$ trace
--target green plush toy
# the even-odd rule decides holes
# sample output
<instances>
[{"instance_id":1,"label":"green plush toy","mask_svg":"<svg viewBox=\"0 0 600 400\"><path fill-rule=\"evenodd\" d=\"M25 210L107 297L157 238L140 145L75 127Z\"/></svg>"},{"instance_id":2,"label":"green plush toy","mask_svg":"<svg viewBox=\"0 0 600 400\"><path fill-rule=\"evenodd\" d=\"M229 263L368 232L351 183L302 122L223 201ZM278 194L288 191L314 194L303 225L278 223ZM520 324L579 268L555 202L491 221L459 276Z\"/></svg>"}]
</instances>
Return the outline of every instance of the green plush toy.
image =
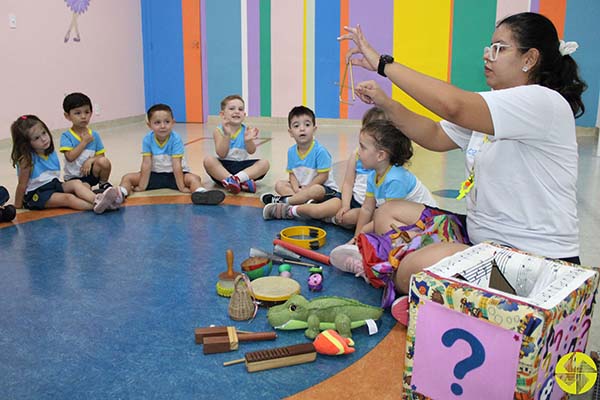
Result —
<instances>
[{"instance_id":1,"label":"green plush toy","mask_svg":"<svg viewBox=\"0 0 600 400\"><path fill-rule=\"evenodd\" d=\"M380 318L383 312L382 308L367 305L352 299L332 296L320 297L309 301L300 295L294 295L283 304L270 308L267 314L268 321L275 329L290 330L307 328L304 335L313 340L321 330L334 329L344 337L351 338L351 329L365 325L367 320L376 320Z\"/></svg>"}]
</instances>

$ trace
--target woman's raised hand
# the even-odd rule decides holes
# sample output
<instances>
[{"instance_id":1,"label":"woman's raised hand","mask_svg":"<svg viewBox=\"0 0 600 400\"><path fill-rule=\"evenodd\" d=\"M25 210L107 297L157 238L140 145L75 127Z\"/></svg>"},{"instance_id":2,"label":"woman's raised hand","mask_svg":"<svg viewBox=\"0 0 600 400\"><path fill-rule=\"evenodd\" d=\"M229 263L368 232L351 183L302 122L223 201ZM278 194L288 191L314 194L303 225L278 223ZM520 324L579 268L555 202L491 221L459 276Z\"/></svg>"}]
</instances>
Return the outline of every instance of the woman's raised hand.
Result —
<instances>
[{"instance_id":1,"label":"woman's raised hand","mask_svg":"<svg viewBox=\"0 0 600 400\"><path fill-rule=\"evenodd\" d=\"M351 40L355 43L356 47L350 49L346 54L346 62L351 61L353 65L356 65L372 71L376 71L378 66L380 55L368 42L365 37L359 24L355 28L346 26L344 26L344 29L347 33L339 37L338 40ZM356 54L360 54L363 58L353 58L351 57Z\"/></svg>"},{"instance_id":2,"label":"woman's raised hand","mask_svg":"<svg viewBox=\"0 0 600 400\"><path fill-rule=\"evenodd\" d=\"M355 88L355 92L358 97L365 103L369 104L373 104L381 106L388 97L387 95L375 81L372 80L368 81L360 82Z\"/></svg>"}]
</instances>

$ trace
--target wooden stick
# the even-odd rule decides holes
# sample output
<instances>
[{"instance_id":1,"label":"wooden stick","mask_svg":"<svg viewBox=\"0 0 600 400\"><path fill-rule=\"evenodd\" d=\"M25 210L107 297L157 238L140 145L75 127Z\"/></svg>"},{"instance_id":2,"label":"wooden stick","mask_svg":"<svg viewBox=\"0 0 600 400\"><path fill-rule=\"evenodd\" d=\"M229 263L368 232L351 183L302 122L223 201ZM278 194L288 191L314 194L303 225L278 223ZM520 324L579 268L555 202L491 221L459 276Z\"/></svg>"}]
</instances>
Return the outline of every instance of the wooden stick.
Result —
<instances>
[{"instance_id":1,"label":"wooden stick","mask_svg":"<svg viewBox=\"0 0 600 400\"><path fill-rule=\"evenodd\" d=\"M242 359L238 359L229 361L223 363L223 366L228 366L237 364L245 362L245 358L240 358Z\"/></svg>"}]
</instances>

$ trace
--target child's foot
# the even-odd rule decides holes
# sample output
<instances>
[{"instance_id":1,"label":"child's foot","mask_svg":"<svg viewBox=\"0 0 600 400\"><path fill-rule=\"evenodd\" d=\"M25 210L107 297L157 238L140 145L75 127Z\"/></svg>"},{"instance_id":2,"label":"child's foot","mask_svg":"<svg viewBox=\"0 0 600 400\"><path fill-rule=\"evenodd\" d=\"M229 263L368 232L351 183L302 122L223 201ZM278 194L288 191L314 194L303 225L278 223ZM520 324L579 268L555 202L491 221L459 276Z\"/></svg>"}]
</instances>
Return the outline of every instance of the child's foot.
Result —
<instances>
[{"instance_id":1,"label":"child's foot","mask_svg":"<svg viewBox=\"0 0 600 400\"><path fill-rule=\"evenodd\" d=\"M196 191L191 194L191 199L193 204L198 205L216 205L220 204L224 200L226 196L222 191L218 190L207 190L203 191Z\"/></svg>"},{"instance_id":2,"label":"child's foot","mask_svg":"<svg viewBox=\"0 0 600 400\"><path fill-rule=\"evenodd\" d=\"M252 179L250 179L246 181L241 183L240 186L241 186L241 190L251 193L256 193L256 184L254 180Z\"/></svg>"},{"instance_id":3,"label":"child's foot","mask_svg":"<svg viewBox=\"0 0 600 400\"><path fill-rule=\"evenodd\" d=\"M286 203L286 199L291 196L281 196L271 193L263 193L260 198L263 204L268 205L266 204L279 203Z\"/></svg>"},{"instance_id":4,"label":"child's foot","mask_svg":"<svg viewBox=\"0 0 600 400\"><path fill-rule=\"evenodd\" d=\"M293 219L294 217L290 211L291 206L287 204L283 203L272 203L264 206L263 211L263 217L265 220L276 219Z\"/></svg>"},{"instance_id":5,"label":"child's foot","mask_svg":"<svg viewBox=\"0 0 600 400\"><path fill-rule=\"evenodd\" d=\"M363 261L361 253L356 245L344 244L333 249L330 254L330 264L342 271L354 274L357 277L362 277L366 280L364 272Z\"/></svg>"},{"instance_id":6,"label":"child's foot","mask_svg":"<svg viewBox=\"0 0 600 400\"><path fill-rule=\"evenodd\" d=\"M241 190L241 188L239 180L234 176L229 176L221 181L221 183L225 189L232 193L233 194L238 194Z\"/></svg>"},{"instance_id":7,"label":"child's foot","mask_svg":"<svg viewBox=\"0 0 600 400\"><path fill-rule=\"evenodd\" d=\"M100 184L97 189L93 190L94 193L99 194L97 193L102 193L112 186L109 182L105 182L101 184Z\"/></svg>"},{"instance_id":8,"label":"child's foot","mask_svg":"<svg viewBox=\"0 0 600 400\"><path fill-rule=\"evenodd\" d=\"M408 326L409 314L409 296L401 296L394 301L391 306L391 314L398 322L404 326Z\"/></svg>"},{"instance_id":9,"label":"child's foot","mask_svg":"<svg viewBox=\"0 0 600 400\"><path fill-rule=\"evenodd\" d=\"M100 214L102 213L112 205L113 205L118 196L118 189L111 187L104 192L96 195L96 199L94 203L94 207L93 209L95 213Z\"/></svg>"}]
</instances>

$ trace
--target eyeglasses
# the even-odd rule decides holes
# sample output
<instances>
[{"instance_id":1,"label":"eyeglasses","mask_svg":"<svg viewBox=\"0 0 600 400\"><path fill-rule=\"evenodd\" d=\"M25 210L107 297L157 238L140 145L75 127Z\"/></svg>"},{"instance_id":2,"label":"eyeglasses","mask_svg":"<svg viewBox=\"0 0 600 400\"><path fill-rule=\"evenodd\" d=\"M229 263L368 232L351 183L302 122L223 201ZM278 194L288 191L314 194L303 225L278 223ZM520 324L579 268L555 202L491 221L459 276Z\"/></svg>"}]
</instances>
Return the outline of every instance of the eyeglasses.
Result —
<instances>
[{"instance_id":1,"label":"eyeglasses","mask_svg":"<svg viewBox=\"0 0 600 400\"><path fill-rule=\"evenodd\" d=\"M521 50L528 50L528 47L524 47L514 46L509 44L505 44L497 42L485 47L484 48L484 57L486 57L493 62L497 60L499 54L503 48L507 48L514 47Z\"/></svg>"},{"instance_id":2,"label":"eyeglasses","mask_svg":"<svg viewBox=\"0 0 600 400\"><path fill-rule=\"evenodd\" d=\"M347 61L342 80L340 83L335 82L340 87L339 94L339 102L344 104L351 105L355 103L356 99L353 78L352 65L350 61ZM343 97L348 88L350 91L350 95L347 100ZM348 86L346 82L348 76Z\"/></svg>"},{"instance_id":3,"label":"eyeglasses","mask_svg":"<svg viewBox=\"0 0 600 400\"><path fill-rule=\"evenodd\" d=\"M512 45L499 43L500 42L495 42L497 43L494 43L489 46L484 47L484 57L486 57L491 61L493 62L497 60L499 54L502 48L506 48L513 47Z\"/></svg>"}]
</instances>

